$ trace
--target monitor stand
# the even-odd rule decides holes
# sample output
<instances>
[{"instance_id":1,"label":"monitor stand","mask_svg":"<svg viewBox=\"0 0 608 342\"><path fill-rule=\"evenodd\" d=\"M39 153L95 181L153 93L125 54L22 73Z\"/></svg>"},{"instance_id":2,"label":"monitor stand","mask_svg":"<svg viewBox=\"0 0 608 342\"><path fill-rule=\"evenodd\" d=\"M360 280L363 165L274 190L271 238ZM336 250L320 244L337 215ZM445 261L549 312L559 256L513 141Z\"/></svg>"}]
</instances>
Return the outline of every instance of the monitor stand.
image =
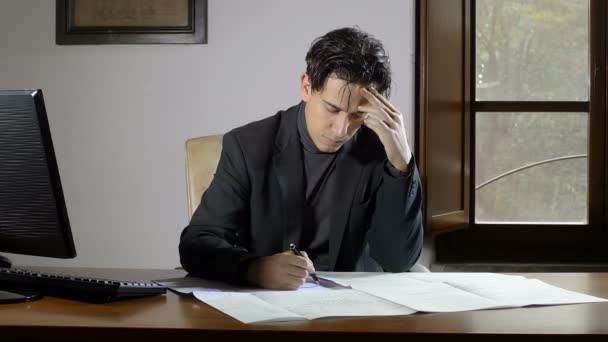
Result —
<instances>
[{"instance_id":1,"label":"monitor stand","mask_svg":"<svg viewBox=\"0 0 608 342\"><path fill-rule=\"evenodd\" d=\"M12 288L7 284L2 284L2 281L0 279L0 304L20 303L32 301L36 300L41 298L42 296L40 292L34 289L25 289ZM12 264L10 260L4 256L0 255L0 267L10 268Z\"/></svg>"}]
</instances>

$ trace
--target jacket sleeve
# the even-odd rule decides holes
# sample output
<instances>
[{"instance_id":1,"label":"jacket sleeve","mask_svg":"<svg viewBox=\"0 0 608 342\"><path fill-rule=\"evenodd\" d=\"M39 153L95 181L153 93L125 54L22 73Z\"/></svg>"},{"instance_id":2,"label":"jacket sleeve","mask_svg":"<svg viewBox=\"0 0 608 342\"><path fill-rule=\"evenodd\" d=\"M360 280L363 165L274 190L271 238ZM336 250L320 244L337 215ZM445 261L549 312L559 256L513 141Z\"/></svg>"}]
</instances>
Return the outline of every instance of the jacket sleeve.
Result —
<instances>
[{"instance_id":1,"label":"jacket sleeve","mask_svg":"<svg viewBox=\"0 0 608 342\"><path fill-rule=\"evenodd\" d=\"M231 132L223 136L223 148L215 175L209 187L203 195L200 205L194 213L189 224L182 232L179 246L180 260L184 269L192 275L209 279L222 281L235 284L241 284L245 282L244 276L246 264L256 256L249 253L247 249L239 245L239 232L249 226L249 208L250 184L245 161L242 151L237 139Z\"/></svg>"},{"instance_id":2,"label":"jacket sleeve","mask_svg":"<svg viewBox=\"0 0 608 342\"><path fill-rule=\"evenodd\" d=\"M385 271L394 272L402 272L407 271L414 265L421 253L423 240L422 211L422 192L420 179L414 158L412 158L408 171L397 176L385 168L382 177L382 181L375 195L375 204L371 218L368 236L370 255Z\"/></svg>"}]
</instances>

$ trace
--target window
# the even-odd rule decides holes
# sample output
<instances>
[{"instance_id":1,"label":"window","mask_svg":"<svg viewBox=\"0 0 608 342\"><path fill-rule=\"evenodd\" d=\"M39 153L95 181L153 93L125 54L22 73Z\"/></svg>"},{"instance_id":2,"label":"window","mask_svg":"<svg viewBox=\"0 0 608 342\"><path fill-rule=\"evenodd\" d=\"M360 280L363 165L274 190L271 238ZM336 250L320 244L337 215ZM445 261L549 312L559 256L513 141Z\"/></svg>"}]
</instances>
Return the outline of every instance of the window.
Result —
<instances>
[{"instance_id":1,"label":"window","mask_svg":"<svg viewBox=\"0 0 608 342\"><path fill-rule=\"evenodd\" d=\"M488 225L497 223L514 224L588 224L588 112L475 112L475 186L474 190L475 204L475 223Z\"/></svg>"},{"instance_id":2,"label":"window","mask_svg":"<svg viewBox=\"0 0 608 342\"><path fill-rule=\"evenodd\" d=\"M600 0L418 0L417 155L425 187L425 224L436 236L437 260L454 261L539 262L585 262L608 261L607 245L606 174L606 29L607 4Z\"/></svg>"},{"instance_id":3,"label":"window","mask_svg":"<svg viewBox=\"0 0 608 342\"><path fill-rule=\"evenodd\" d=\"M474 178L475 224L507 223L588 224L588 168L589 30L589 0L476 0L475 5L475 74L474 127L475 141ZM525 112L524 105L530 101L536 101L537 112ZM585 112L563 112L563 108L569 105Z\"/></svg>"}]
</instances>

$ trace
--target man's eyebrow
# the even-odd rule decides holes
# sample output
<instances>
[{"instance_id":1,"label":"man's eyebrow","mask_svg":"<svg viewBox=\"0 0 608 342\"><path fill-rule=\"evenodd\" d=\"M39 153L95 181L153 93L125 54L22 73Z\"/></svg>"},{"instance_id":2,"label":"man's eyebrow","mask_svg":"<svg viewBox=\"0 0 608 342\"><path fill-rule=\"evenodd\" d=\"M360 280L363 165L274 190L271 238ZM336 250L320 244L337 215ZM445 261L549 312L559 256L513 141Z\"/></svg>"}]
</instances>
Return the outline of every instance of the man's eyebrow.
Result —
<instances>
[{"instance_id":1,"label":"man's eyebrow","mask_svg":"<svg viewBox=\"0 0 608 342\"><path fill-rule=\"evenodd\" d=\"M323 102L328 105L334 108L335 109L349 113L345 110L344 110L338 106L324 99L322 99ZM348 114L359 113L363 113L359 111L355 111L351 113Z\"/></svg>"},{"instance_id":2,"label":"man's eyebrow","mask_svg":"<svg viewBox=\"0 0 608 342\"><path fill-rule=\"evenodd\" d=\"M345 111L338 106L326 100L322 99L323 102L332 107L335 109L337 109L341 111Z\"/></svg>"}]
</instances>

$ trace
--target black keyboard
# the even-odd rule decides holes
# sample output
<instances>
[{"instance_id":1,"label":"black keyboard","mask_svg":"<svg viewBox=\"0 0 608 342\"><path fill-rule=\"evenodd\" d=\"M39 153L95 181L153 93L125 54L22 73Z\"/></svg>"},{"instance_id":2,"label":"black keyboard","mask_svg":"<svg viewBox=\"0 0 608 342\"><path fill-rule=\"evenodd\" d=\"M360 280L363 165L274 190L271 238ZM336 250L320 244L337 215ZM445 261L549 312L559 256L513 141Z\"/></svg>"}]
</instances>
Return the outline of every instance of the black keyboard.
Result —
<instances>
[{"instance_id":1,"label":"black keyboard","mask_svg":"<svg viewBox=\"0 0 608 342\"><path fill-rule=\"evenodd\" d=\"M70 275L42 272L24 269L14 268L0 268L0 290L11 291L11 289L17 291L21 289L25 290L30 289L36 290L45 295L65 298L94 303L105 303L124 299L157 295L166 293L166 287L152 282L137 282L81 277Z\"/></svg>"}]
</instances>

